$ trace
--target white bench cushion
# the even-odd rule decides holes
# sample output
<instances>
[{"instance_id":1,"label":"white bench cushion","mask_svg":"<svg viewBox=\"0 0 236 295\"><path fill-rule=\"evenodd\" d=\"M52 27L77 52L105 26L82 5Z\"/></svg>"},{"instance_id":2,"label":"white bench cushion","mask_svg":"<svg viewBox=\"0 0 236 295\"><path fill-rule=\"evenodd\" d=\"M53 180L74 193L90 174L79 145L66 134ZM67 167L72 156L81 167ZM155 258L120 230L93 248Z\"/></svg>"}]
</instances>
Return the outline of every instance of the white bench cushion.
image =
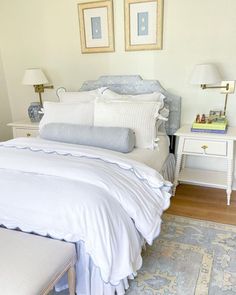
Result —
<instances>
[{"instance_id":1,"label":"white bench cushion","mask_svg":"<svg viewBox=\"0 0 236 295\"><path fill-rule=\"evenodd\" d=\"M42 294L61 274L67 270L72 261L75 262L76 256L74 244L64 242L11 230L8 230L0 228L0 294L9 295L17 294L18 295L35 295Z\"/></svg>"}]
</instances>

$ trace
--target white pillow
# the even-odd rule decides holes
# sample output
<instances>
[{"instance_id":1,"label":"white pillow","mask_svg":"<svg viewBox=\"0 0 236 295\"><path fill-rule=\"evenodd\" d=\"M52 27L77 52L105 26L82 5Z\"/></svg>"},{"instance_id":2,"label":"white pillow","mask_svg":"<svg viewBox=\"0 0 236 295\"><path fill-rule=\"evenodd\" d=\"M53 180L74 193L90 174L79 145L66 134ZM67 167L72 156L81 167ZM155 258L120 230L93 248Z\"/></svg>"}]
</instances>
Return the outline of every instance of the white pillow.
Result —
<instances>
[{"instance_id":1,"label":"white pillow","mask_svg":"<svg viewBox=\"0 0 236 295\"><path fill-rule=\"evenodd\" d=\"M135 101L115 101L109 100L111 101L95 100L94 123L95 126L118 127L124 127L132 129L135 133L136 139L136 147L153 149L155 147L156 131L156 120L159 114L159 110L161 106L162 102L157 102L149 101L151 102Z\"/></svg>"},{"instance_id":2,"label":"white pillow","mask_svg":"<svg viewBox=\"0 0 236 295\"><path fill-rule=\"evenodd\" d=\"M94 115L94 102L91 102L71 103L45 102L44 103L44 115L41 121L39 126L40 130L45 124L52 123L68 123L75 124L88 125L92 126L93 125Z\"/></svg>"},{"instance_id":3,"label":"white pillow","mask_svg":"<svg viewBox=\"0 0 236 295\"><path fill-rule=\"evenodd\" d=\"M95 90L87 91L78 91L76 92L68 91L67 92L65 88L59 88L57 91L57 95L60 101L61 102L65 102L69 103L76 102L85 102L94 101L96 98L106 87L102 88L100 88Z\"/></svg>"},{"instance_id":4,"label":"white pillow","mask_svg":"<svg viewBox=\"0 0 236 295\"><path fill-rule=\"evenodd\" d=\"M165 97L162 93L158 92L149 93L133 95L121 94L119 94L107 88L106 88L102 90L104 91L99 92L99 96L105 100L120 100L139 101L160 101L162 104L161 108L162 107L164 106L164 101Z\"/></svg>"}]
</instances>

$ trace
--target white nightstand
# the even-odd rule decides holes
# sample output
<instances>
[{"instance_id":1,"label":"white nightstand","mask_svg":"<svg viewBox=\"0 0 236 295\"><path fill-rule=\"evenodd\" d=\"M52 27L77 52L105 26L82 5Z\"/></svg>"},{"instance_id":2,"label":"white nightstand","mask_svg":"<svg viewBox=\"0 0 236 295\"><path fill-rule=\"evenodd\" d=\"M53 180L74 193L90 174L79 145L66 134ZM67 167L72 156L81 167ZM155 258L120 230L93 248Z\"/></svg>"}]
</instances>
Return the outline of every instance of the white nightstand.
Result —
<instances>
[{"instance_id":1,"label":"white nightstand","mask_svg":"<svg viewBox=\"0 0 236 295\"><path fill-rule=\"evenodd\" d=\"M12 127L13 131L13 136L14 138L19 137L35 137L39 135L39 123L33 123L29 120L22 120L24 121L20 121L7 124L7 126L8 126Z\"/></svg>"},{"instance_id":2,"label":"white nightstand","mask_svg":"<svg viewBox=\"0 0 236 295\"><path fill-rule=\"evenodd\" d=\"M173 194L175 194L176 187L179 182L189 183L193 184L226 189L227 195L227 205L230 205L230 200L232 189L233 178L234 162L234 142L236 139L236 127L229 127L226 134L200 133L191 132L191 125L186 125L178 130L175 135L179 137L179 141L177 153L177 158L174 183ZM224 158L227 162L227 171L223 172L217 171L185 168L186 158L187 155L202 157L207 157Z\"/></svg>"}]
</instances>

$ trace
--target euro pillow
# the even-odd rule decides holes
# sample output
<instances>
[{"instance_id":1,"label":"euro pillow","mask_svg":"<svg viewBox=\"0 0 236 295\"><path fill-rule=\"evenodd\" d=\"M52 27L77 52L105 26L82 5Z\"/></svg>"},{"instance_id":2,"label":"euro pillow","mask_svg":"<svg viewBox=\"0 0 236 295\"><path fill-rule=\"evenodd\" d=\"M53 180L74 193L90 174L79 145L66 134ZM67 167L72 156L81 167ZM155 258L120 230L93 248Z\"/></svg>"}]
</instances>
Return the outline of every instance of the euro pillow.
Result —
<instances>
[{"instance_id":1,"label":"euro pillow","mask_svg":"<svg viewBox=\"0 0 236 295\"><path fill-rule=\"evenodd\" d=\"M60 101L61 102L65 102L69 103L76 102L90 102L95 100L99 94L100 94L107 88L105 87L101 88L99 88L95 90L87 91L66 91L66 89L64 88L59 88L57 91L57 95Z\"/></svg>"},{"instance_id":2,"label":"euro pillow","mask_svg":"<svg viewBox=\"0 0 236 295\"><path fill-rule=\"evenodd\" d=\"M162 93L158 92L148 93L132 95L124 94L119 94L107 88L106 88L102 90L104 91L99 92L99 96L105 100L125 100L134 101L157 101L162 103L162 108L164 105L164 101L165 97Z\"/></svg>"},{"instance_id":3,"label":"euro pillow","mask_svg":"<svg viewBox=\"0 0 236 295\"><path fill-rule=\"evenodd\" d=\"M55 123L51 123L43 126L43 127L40 131L40 136L45 139L50 140L68 143L84 145L97 147L125 153L131 152L133 150L135 143L135 135L132 130L128 128L110 127L99 127L79 125L73 124Z\"/></svg>"},{"instance_id":4,"label":"euro pillow","mask_svg":"<svg viewBox=\"0 0 236 295\"><path fill-rule=\"evenodd\" d=\"M154 149L155 145L156 135L156 121L159 115L159 111L162 104L161 102L155 102L151 101L147 102L139 101L108 101L99 100L95 101L94 120L94 126L117 127L123 127L132 129L135 133L136 138L136 142L135 146L141 148Z\"/></svg>"},{"instance_id":5,"label":"euro pillow","mask_svg":"<svg viewBox=\"0 0 236 295\"><path fill-rule=\"evenodd\" d=\"M93 125L94 117L94 102L68 103L48 102L44 102L44 115L41 121L40 120L39 129L40 129L45 125L51 123L67 123L74 124L89 125Z\"/></svg>"}]
</instances>

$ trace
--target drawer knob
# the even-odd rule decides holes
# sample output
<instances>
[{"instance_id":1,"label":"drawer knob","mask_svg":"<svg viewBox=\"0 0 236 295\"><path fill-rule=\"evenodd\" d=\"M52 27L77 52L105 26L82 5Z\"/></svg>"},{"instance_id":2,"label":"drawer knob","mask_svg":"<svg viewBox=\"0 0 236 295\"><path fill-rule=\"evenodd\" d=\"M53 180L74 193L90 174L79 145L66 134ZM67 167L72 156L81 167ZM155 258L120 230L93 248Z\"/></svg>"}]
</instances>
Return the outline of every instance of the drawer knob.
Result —
<instances>
[{"instance_id":1,"label":"drawer knob","mask_svg":"<svg viewBox=\"0 0 236 295\"><path fill-rule=\"evenodd\" d=\"M29 133L27 133L27 137L30 137L32 135Z\"/></svg>"},{"instance_id":2,"label":"drawer knob","mask_svg":"<svg viewBox=\"0 0 236 295\"><path fill-rule=\"evenodd\" d=\"M201 148L205 151L208 147L207 145L203 145Z\"/></svg>"}]
</instances>

